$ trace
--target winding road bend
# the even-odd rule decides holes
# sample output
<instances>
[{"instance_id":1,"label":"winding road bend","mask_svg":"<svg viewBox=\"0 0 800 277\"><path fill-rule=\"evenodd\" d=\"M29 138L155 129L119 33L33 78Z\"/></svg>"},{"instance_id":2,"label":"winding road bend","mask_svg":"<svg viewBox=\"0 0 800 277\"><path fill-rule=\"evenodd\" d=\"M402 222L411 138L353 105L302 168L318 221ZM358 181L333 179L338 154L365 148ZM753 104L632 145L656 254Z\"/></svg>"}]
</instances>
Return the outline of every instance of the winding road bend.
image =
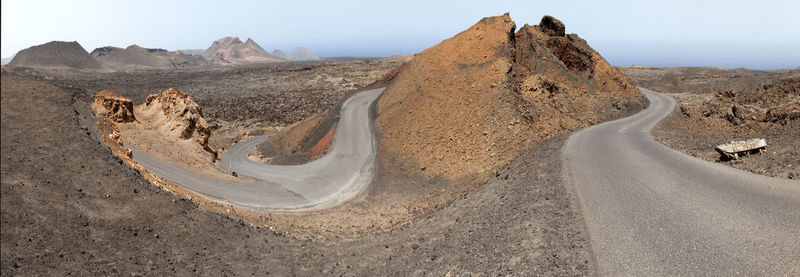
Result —
<instances>
[{"instance_id":1,"label":"winding road bend","mask_svg":"<svg viewBox=\"0 0 800 277\"><path fill-rule=\"evenodd\" d=\"M674 111L676 104L672 98L646 89L642 90L651 103L648 108L634 116L586 128L571 135L564 146L562 155L565 179L574 190L584 216L594 261L598 274L612 276L765 275L769 276L800 275L800 182L762 176L694 158L659 144L648 133L662 119Z\"/></svg>"},{"instance_id":2,"label":"winding road bend","mask_svg":"<svg viewBox=\"0 0 800 277\"><path fill-rule=\"evenodd\" d=\"M383 93L383 88L357 92L346 100L342 107L336 133L330 151L322 157L307 164L293 166L265 165L249 160L246 156L246 152L258 144L266 140L268 136L259 136L237 144L226 152L221 161L221 165L226 169L257 180L256 183L225 181L191 172L134 150L133 158L152 172L165 179L178 184L192 191L218 201L250 208L274 210L288 210L322 208L337 205L353 198L365 190L371 182L376 172L376 139L371 127L369 112L370 105Z\"/></svg>"}]
</instances>

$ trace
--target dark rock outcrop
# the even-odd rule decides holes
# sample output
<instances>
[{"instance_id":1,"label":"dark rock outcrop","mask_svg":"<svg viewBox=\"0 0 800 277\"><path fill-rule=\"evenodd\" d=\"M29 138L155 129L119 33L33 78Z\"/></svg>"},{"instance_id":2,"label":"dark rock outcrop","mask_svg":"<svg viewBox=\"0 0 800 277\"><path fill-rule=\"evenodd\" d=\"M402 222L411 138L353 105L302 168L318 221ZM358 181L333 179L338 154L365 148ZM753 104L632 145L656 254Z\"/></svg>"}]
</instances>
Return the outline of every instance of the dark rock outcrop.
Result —
<instances>
[{"instance_id":1,"label":"dark rock outcrop","mask_svg":"<svg viewBox=\"0 0 800 277\"><path fill-rule=\"evenodd\" d=\"M539 24L540 29L546 34L550 36L565 36L565 25L559 20L549 15L545 15L541 20Z\"/></svg>"}]
</instances>

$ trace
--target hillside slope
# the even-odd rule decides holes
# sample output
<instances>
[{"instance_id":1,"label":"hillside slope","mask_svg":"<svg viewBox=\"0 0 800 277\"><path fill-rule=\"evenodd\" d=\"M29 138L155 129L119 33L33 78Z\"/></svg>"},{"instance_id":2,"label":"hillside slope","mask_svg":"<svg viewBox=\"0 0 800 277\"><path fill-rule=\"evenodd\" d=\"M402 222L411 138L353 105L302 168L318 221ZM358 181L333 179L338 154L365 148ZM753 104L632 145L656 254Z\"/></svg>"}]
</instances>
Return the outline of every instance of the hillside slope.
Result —
<instances>
[{"instance_id":1,"label":"hillside slope","mask_svg":"<svg viewBox=\"0 0 800 277\"><path fill-rule=\"evenodd\" d=\"M377 105L377 121L381 135L381 158L384 164L392 164L407 171L423 171L426 177L442 177L453 180L463 178L482 178L510 161L536 143L550 137L617 117L627 111L642 107L646 101L641 93L631 85L625 76L612 67L584 41L574 34L565 35L563 23L546 15L537 27L526 25L515 33L516 26L507 13L501 16L487 17L468 29L420 53L410 61L387 88Z\"/></svg>"},{"instance_id":2,"label":"hillside slope","mask_svg":"<svg viewBox=\"0 0 800 277\"><path fill-rule=\"evenodd\" d=\"M65 68L94 71L99 70L105 70L104 66L94 58L77 42L52 41L44 44L35 46L19 51L8 64L10 66L15 66L52 69L59 68Z\"/></svg>"}]
</instances>

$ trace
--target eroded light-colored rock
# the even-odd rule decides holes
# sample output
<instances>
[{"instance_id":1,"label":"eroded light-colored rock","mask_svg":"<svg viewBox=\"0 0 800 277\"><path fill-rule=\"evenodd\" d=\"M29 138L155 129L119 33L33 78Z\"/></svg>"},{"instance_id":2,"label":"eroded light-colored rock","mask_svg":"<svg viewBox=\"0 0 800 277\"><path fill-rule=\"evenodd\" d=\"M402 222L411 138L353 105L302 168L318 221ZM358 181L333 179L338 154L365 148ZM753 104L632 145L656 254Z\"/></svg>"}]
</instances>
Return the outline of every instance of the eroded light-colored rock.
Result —
<instances>
[{"instance_id":1,"label":"eroded light-colored rock","mask_svg":"<svg viewBox=\"0 0 800 277\"><path fill-rule=\"evenodd\" d=\"M92 106L93 109L97 115L110 120L116 123L126 123L135 121L135 118L133 110L133 103L131 99L122 96L114 92L107 90L102 90L96 95L95 100Z\"/></svg>"}]
</instances>

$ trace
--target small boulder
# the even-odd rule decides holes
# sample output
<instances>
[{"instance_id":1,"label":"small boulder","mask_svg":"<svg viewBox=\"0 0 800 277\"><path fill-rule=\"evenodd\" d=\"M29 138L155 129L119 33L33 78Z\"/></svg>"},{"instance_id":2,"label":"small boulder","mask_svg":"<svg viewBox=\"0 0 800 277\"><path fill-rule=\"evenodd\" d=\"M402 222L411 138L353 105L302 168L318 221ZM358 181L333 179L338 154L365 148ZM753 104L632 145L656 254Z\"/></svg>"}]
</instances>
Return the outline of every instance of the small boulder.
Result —
<instances>
[{"instance_id":1,"label":"small boulder","mask_svg":"<svg viewBox=\"0 0 800 277\"><path fill-rule=\"evenodd\" d=\"M559 20L549 15L545 15L541 20L538 26L541 30L541 31L550 36L565 36L565 25Z\"/></svg>"}]
</instances>

